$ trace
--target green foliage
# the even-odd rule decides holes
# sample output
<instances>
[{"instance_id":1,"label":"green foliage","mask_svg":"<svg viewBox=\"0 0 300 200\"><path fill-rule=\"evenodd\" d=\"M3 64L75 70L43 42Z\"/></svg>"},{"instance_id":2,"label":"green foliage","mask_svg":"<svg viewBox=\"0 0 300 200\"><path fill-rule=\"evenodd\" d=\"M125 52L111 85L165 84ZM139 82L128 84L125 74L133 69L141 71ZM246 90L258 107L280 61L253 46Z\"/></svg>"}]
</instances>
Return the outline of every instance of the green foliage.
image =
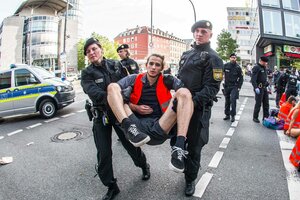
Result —
<instances>
[{"instance_id":1,"label":"green foliage","mask_svg":"<svg viewBox=\"0 0 300 200\"><path fill-rule=\"evenodd\" d=\"M118 46L118 44L110 41L109 40L107 37L103 36L100 35L94 32L95 33L92 33L90 37L93 37L98 39L104 50L104 57L110 59L119 59L119 57L116 50ZM85 66L85 58L83 50L86 39L82 39L78 42L77 46L78 56L78 70L82 70Z\"/></svg>"},{"instance_id":2,"label":"green foliage","mask_svg":"<svg viewBox=\"0 0 300 200\"><path fill-rule=\"evenodd\" d=\"M231 37L231 34L223 29L221 33L218 35L217 40L217 46L218 46L216 50L219 55L223 60L228 61L229 59L230 54L234 53L236 52L238 47L239 47L235 40ZM238 60L240 59L238 56Z\"/></svg>"}]
</instances>

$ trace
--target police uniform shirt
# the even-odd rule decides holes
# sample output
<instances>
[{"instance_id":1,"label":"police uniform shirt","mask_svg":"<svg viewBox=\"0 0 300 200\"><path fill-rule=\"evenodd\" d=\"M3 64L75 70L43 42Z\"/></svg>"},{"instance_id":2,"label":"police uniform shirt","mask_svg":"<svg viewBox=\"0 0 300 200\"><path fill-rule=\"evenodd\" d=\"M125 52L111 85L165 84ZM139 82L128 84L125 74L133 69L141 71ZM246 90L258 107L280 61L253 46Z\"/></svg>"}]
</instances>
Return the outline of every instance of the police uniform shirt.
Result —
<instances>
[{"instance_id":1,"label":"police uniform shirt","mask_svg":"<svg viewBox=\"0 0 300 200\"><path fill-rule=\"evenodd\" d=\"M298 78L299 79L297 75L293 74L290 74L288 79L288 83L287 87L290 88L296 88L297 82Z\"/></svg>"},{"instance_id":2,"label":"police uniform shirt","mask_svg":"<svg viewBox=\"0 0 300 200\"><path fill-rule=\"evenodd\" d=\"M257 65L253 67L252 72L251 82L254 88L259 88L266 87L268 86L267 77L267 71L264 66L263 66L258 63Z\"/></svg>"},{"instance_id":3,"label":"police uniform shirt","mask_svg":"<svg viewBox=\"0 0 300 200\"><path fill-rule=\"evenodd\" d=\"M241 88L243 81L243 75L241 67L236 63L229 62L224 65L224 72L225 82L225 86L238 86L236 87Z\"/></svg>"},{"instance_id":4,"label":"police uniform shirt","mask_svg":"<svg viewBox=\"0 0 300 200\"><path fill-rule=\"evenodd\" d=\"M139 69L138 65L133 59L129 58L124 58L126 59L122 59L121 62L124 67L126 67L127 71L128 69L129 74L137 74L139 73Z\"/></svg>"}]
</instances>

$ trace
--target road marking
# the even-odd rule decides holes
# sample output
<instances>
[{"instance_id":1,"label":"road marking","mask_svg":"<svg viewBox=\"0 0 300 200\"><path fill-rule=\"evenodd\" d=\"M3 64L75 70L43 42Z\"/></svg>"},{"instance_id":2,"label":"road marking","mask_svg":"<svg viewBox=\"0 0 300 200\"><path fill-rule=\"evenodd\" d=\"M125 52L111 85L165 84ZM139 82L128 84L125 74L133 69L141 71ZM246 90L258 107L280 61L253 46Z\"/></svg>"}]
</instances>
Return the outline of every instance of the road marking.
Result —
<instances>
[{"instance_id":1,"label":"road marking","mask_svg":"<svg viewBox=\"0 0 300 200\"><path fill-rule=\"evenodd\" d=\"M11 136L23 131L23 129L18 129L20 130L17 130L13 132L7 134L7 136Z\"/></svg>"},{"instance_id":2,"label":"road marking","mask_svg":"<svg viewBox=\"0 0 300 200\"><path fill-rule=\"evenodd\" d=\"M246 103L248 99L248 97L246 97L243 102L243 104L247 104Z\"/></svg>"},{"instance_id":3,"label":"road marking","mask_svg":"<svg viewBox=\"0 0 300 200\"><path fill-rule=\"evenodd\" d=\"M237 115L241 115L242 113L242 111L238 111Z\"/></svg>"},{"instance_id":4,"label":"road marking","mask_svg":"<svg viewBox=\"0 0 300 200\"><path fill-rule=\"evenodd\" d=\"M237 127L237 126L239 122L240 121L235 120L237 121L235 121L230 125L233 127Z\"/></svg>"},{"instance_id":5,"label":"road marking","mask_svg":"<svg viewBox=\"0 0 300 200\"><path fill-rule=\"evenodd\" d=\"M225 152L217 151L214 155L208 166L208 167L217 168L218 165L221 160L224 153Z\"/></svg>"},{"instance_id":6,"label":"road marking","mask_svg":"<svg viewBox=\"0 0 300 200\"><path fill-rule=\"evenodd\" d=\"M213 174L206 172L206 173L202 175L201 179L199 181L196 185L195 188L195 192L193 196L201 198L205 191L213 176Z\"/></svg>"},{"instance_id":7,"label":"road marking","mask_svg":"<svg viewBox=\"0 0 300 200\"><path fill-rule=\"evenodd\" d=\"M47 123L51 122L61 119L57 117L55 118L53 118L45 121L43 122Z\"/></svg>"},{"instance_id":8,"label":"road marking","mask_svg":"<svg viewBox=\"0 0 300 200\"><path fill-rule=\"evenodd\" d=\"M76 114L74 113L68 113L70 114L63 115L60 117L65 118Z\"/></svg>"},{"instance_id":9,"label":"road marking","mask_svg":"<svg viewBox=\"0 0 300 200\"><path fill-rule=\"evenodd\" d=\"M223 148L226 149L228 144L229 144L230 140L231 139L226 137L224 138L223 139L219 147L219 148Z\"/></svg>"},{"instance_id":10,"label":"road marking","mask_svg":"<svg viewBox=\"0 0 300 200\"><path fill-rule=\"evenodd\" d=\"M240 117L240 115L236 115L235 118L235 120L240 120L241 115Z\"/></svg>"},{"instance_id":11,"label":"road marking","mask_svg":"<svg viewBox=\"0 0 300 200\"><path fill-rule=\"evenodd\" d=\"M295 143L295 139L294 141L289 137L285 135L284 135L283 131L279 130L278 130L276 131L278 136L281 149L282 155L283 160L286 171L289 194L290 200L294 200L299 199L300 193L300 189L299 191L300 185L300 181L299 172L297 172L297 169L290 163L289 158L290 155L292 150L288 148L291 148L291 144Z\"/></svg>"},{"instance_id":12,"label":"road marking","mask_svg":"<svg viewBox=\"0 0 300 200\"><path fill-rule=\"evenodd\" d=\"M241 107L242 108L244 109L245 108L245 104L242 104Z\"/></svg>"},{"instance_id":13,"label":"road marking","mask_svg":"<svg viewBox=\"0 0 300 200\"><path fill-rule=\"evenodd\" d=\"M229 128L228 132L227 130L226 136L232 136L235 130L235 128Z\"/></svg>"},{"instance_id":14,"label":"road marking","mask_svg":"<svg viewBox=\"0 0 300 200\"><path fill-rule=\"evenodd\" d=\"M0 136L0 140L5 138L4 137L4 136Z\"/></svg>"},{"instance_id":15,"label":"road marking","mask_svg":"<svg viewBox=\"0 0 300 200\"><path fill-rule=\"evenodd\" d=\"M84 109L77 111L79 113L86 112L86 110Z\"/></svg>"},{"instance_id":16,"label":"road marking","mask_svg":"<svg viewBox=\"0 0 300 200\"><path fill-rule=\"evenodd\" d=\"M26 129L31 129L42 125L42 123L39 123L26 127Z\"/></svg>"},{"instance_id":17,"label":"road marking","mask_svg":"<svg viewBox=\"0 0 300 200\"><path fill-rule=\"evenodd\" d=\"M243 111L244 109L245 108L240 108L239 111Z\"/></svg>"}]
</instances>

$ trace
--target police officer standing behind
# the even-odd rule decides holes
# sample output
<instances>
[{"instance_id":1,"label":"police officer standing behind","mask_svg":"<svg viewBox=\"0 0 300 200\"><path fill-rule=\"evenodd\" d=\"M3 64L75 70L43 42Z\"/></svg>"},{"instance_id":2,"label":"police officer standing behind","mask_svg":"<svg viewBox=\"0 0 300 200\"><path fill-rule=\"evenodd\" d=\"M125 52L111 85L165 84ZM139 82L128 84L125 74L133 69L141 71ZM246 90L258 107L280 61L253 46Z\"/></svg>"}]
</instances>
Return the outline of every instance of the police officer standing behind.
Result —
<instances>
[{"instance_id":1,"label":"police officer standing behind","mask_svg":"<svg viewBox=\"0 0 300 200\"><path fill-rule=\"evenodd\" d=\"M293 69L291 73L288 77L288 79L286 87L286 99L288 99L291 95L296 96L298 95L297 88L297 81L300 80L298 76L296 74L296 68L293 68Z\"/></svg>"},{"instance_id":2,"label":"police officer standing behind","mask_svg":"<svg viewBox=\"0 0 300 200\"><path fill-rule=\"evenodd\" d=\"M224 75L225 81L224 85L225 105L225 114L226 116L222 119L225 120L229 120L231 115L231 122L235 122L236 108L236 99L238 98L240 89L241 89L243 82L243 73L241 68L237 63L236 61L237 57L234 53L230 55L230 62L226 63L224 66ZM231 106L231 111L230 109Z\"/></svg>"},{"instance_id":3,"label":"police officer standing behind","mask_svg":"<svg viewBox=\"0 0 300 200\"><path fill-rule=\"evenodd\" d=\"M187 156L185 174L186 185L185 190L185 196L192 196L195 191L195 181L197 177L200 165L200 160L202 147L208 142L209 134L209 122L211 115L211 108L213 104L213 99L215 99L220 87L223 74L223 63L215 51L210 48L210 39L212 36L212 23L206 20L202 20L195 23L191 29L195 40L191 50L184 52L179 63L180 67L178 75L179 78L190 91L193 97L194 107L194 112L191 119L187 135L187 149L189 153Z\"/></svg>"},{"instance_id":4,"label":"police officer standing behind","mask_svg":"<svg viewBox=\"0 0 300 200\"><path fill-rule=\"evenodd\" d=\"M97 168L97 172L103 184L108 187L108 191L102 199L105 200L111 200L119 193L119 189L113 173L112 158L112 137L112 127L114 128L123 145L133 160L135 165L143 169L143 174L142 179L146 180L150 178L150 166L147 164L145 156L141 149L135 147L126 139L122 130L115 123L116 120L112 112L107 103L107 86L112 82L116 82L126 75L119 61L110 60L103 57L103 49L98 40L94 38L89 38L84 45L84 53L88 58L91 64L87 68L82 71L82 75L81 85L84 91L90 98L93 104L92 110L93 118L93 131L94 139L97 150L97 157L98 163Z\"/></svg>"},{"instance_id":5,"label":"police officer standing behind","mask_svg":"<svg viewBox=\"0 0 300 200\"><path fill-rule=\"evenodd\" d=\"M124 67L126 67L127 70L129 74L138 74L139 72L139 67L137 63L132 59L130 57L129 45L127 44L121 44L117 49L117 51L121 59L121 62Z\"/></svg>"},{"instance_id":6,"label":"police officer standing behind","mask_svg":"<svg viewBox=\"0 0 300 200\"><path fill-rule=\"evenodd\" d=\"M269 95L267 89L269 85L267 75L267 69L266 69L268 61L268 57L262 56L256 66L253 67L252 71L252 75L251 82L254 89L255 95L255 104L253 116L253 121L260 124L260 120L258 118L260 110L261 104L263 104L263 118L265 118L269 117Z\"/></svg>"}]
</instances>

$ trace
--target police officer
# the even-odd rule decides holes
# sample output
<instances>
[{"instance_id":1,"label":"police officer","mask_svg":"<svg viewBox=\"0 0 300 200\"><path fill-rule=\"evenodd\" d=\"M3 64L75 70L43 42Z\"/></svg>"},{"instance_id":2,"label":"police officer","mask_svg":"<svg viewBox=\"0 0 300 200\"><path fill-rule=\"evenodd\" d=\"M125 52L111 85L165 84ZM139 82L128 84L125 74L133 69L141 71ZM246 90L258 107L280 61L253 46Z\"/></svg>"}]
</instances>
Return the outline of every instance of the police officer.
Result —
<instances>
[{"instance_id":1,"label":"police officer","mask_svg":"<svg viewBox=\"0 0 300 200\"><path fill-rule=\"evenodd\" d=\"M81 85L84 91L90 98L93 104L93 129L94 139L97 150L97 157L98 163L97 168L97 172L103 184L108 187L108 190L102 199L107 200L113 199L119 192L117 181L113 174L111 141L112 131L112 127L113 127L125 148L133 160L135 165L142 168L143 174L142 179L146 180L150 178L150 166L147 164L145 156L141 149L133 146L125 137L120 127L115 124L116 120L107 103L107 87L109 83L117 81L126 75L119 61L110 60L103 57L103 49L98 40L94 38L89 38L84 45L84 53L88 58L91 64L87 68L82 71Z\"/></svg>"},{"instance_id":2,"label":"police officer","mask_svg":"<svg viewBox=\"0 0 300 200\"><path fill-rule=\"evenodd\" d=\"M130 57L129 45L127 44L121 44L117 49L117 51L121 59L121 62L123 66L127 69L129 74L138 74L139 72L139 67L137 63L132 59Z\"/></svg>"},{"instance_id":3,"label":"police officer","mask_svg":"<svg viewBox=\"0 0 300 200\"><path fill-rule=\"evenodd\" d=\"M288 77L288 79L286 87L286 99L288 99L290 95L296 96L298 95L297 90L297 82L299 79L299 78L296 74L296 68L293 68L292 72Z\"/></svg>"},{"instance_id":4,"label":"police officer","mask_svg":"<svg viewBox=\"0 0 300 200\"><path fill-rule=\"evenodd\" d=\"M266 69L268 61L268 58L264 56L261 56L258 64L253 67L252 72L251 82L254 89L255 95L255 104L253 116L253 121L260 124L260 120L258 118L260 110L261 104L263 104L263 117L265 118L269 117L269 95L267 89L269 85L267 75L267 69Z\"/></svg>"},{"instance_id":5,"label":"police officer","mask_svg":"<svg viewBox=\"0 0 300 200\"><path fill-rule=\"evenodd\" d=\"M285 69L285 70L279 77L277 81L276 90L277 94L276 95L276 107L280 108L279 107L279 103L282 96L285 91L285 90L288 80L290 73L291 73L289 69Z\"/></svg>"},{"instance_id":6,"label":"police officer","mask_svg":"<svg viewBox=\"0 0 300 200\"><path fill-rule=\"evenodd\" d=\"M212 23L206 20L199 20L191 28L195 40L191 50L184 52L179 63L180 67L178 74L178 76L189 90L192 93L194 105L194 112L190 122L187 137L187 149L189 153L187 157L186 163L185 178L186 182L185 193L186 196L192 196L195 191L195 180L196 180L200 165L200 160L202 147L208 142L209 134L209 122L211 115L211 108L213 104L213 99L215 99L220 88L220 84L223 76L223 63L215 51L210 48L210 39L212 36Z\"/></svg>"},{"instance_id":7,"label":"police officer","mask_svg":"<svg viewBox=\"0 0 300 200\"><path fill-rule=\"evenodd\" d=\"M234 53L230 55L230 62L226 63L224 66L224 75L225 81L224 85L225 105L225 114L226 116L222 119L225 120L229 120L231 115L231 122L235 122L236 108L236 99L238 98L240 89L241 89L243 82L243 73L241 68L237 63L236 61L237 57L235 53ZM231 111L230 109L231 106Z\"/></svg>"}]
</instances>

